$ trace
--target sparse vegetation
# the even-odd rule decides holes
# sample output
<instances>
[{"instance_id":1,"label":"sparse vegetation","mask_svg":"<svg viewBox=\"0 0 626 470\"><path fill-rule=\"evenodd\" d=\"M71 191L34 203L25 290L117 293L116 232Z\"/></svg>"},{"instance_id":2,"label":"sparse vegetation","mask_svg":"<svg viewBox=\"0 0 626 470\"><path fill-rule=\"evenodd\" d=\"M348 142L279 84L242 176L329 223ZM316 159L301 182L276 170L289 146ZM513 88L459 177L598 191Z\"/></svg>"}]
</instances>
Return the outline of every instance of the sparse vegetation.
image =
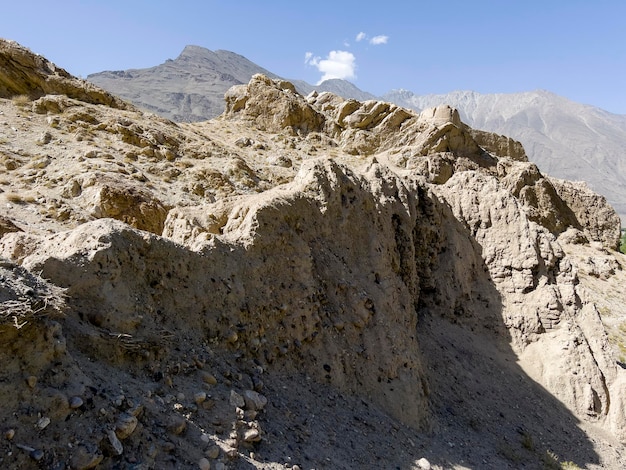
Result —
<instances>
[{"instance_id":1,"label":"sparse vegetation","mask_svg":"<svg viewBox=\"0 0 626 470\"><path fill-rule=\"evenodd\" d=\"M522 434L522 438L521 443L524 448L531 451L535 449L535 446L534 441L531 434L526 431L525 430Z\"/></svg>"},{"instance_id":2,"label":"sparse vegetation","mask_svg":"<svg viewBox=\"0 0 626 470\"><path fill-rule=\"evenodd\" d=\"M4 262L0 259L0 269L3 275L10 279L6 286L19 286L23 291L20 296L18 292L12 292L6 287L0 290L0 333L8 328L20 329L32 320L46 316L54 316L60 314L63 310L64 303L63 290L48 283L40 277L32 274L23 269Z\"/></svg>"},{"instance_id":3,"label":"sparse vegetation","mask_svg":"<svg viewBox=\"0 0 626 470\"><path fill-rule=\"evenodd\" d=\"M24 196L14 193L7 193L5 196L8 201L15 204L24 204L31 203L35 202L35 198L32 196Z\"/></svg>"},{"instance_id":4,"label":"sparse vegetation","mask_svg":"<svg viewBox=\"0 0 626 470\"><path fill-rule=\"evenodd\" d=\"M544 470L581 470L581 468L575 463L571 461L565 461L561 462L559 457L554 452L550 450L546 450L542 458Z\"/></svg>"},{"instance_id":5,"label":"sparse vegetation","mask_svg":"<svg viewBox=\"0 0 626 470\"><path fill-rule=\"evenodd\" d=\"M508 460L513 463L519 463L522 459L521 455L518 452L507 440L503 439L498 443L497 448L497 452L502 456Z\"/></svg>"},{"instance_id":6,"label":"sparse vegetation","mask_svg":"<svg viewBox=\"0 0 626 470\"><path fill-rule=\"evenodd\" d=\"M570 461L566 461L561 463L561 469L564 470L581 470L581 466L580 468L576 463Z\"/></svg>"},{"instance_id":7,"label":"sparse vegetation","mask_svg":"<svg viewBox=\"0 0 626 470\"><path fill-rule=\"evenodd\" d=\"M17 107L23 108L29 104L30 104L31 100L31 99L28 95L24 94L21 95L13 96L12 100L13 104Z\"/></svg>"},{"instance_id":8,"label":"sparse vegetation","mask_svg":"<svg viewBox=\"0 0 626 470\"><path fill-rule=\"evenodd\" d=\"M544 470L561 470L561 466L559 462L559 458L554 452L550 450L546 450L542 457L543 465Z\"/></svg>"},{"instance_id":9,"label":"sparse vegetation","mask_svg":"<svg viewBox=\"0 0 626 470\"><path fill-rule=\"evenodd\" d=\"M626 254L626 229L622 228L621 233L620 246L620 252Z\"/></svg>"}]
</instances>

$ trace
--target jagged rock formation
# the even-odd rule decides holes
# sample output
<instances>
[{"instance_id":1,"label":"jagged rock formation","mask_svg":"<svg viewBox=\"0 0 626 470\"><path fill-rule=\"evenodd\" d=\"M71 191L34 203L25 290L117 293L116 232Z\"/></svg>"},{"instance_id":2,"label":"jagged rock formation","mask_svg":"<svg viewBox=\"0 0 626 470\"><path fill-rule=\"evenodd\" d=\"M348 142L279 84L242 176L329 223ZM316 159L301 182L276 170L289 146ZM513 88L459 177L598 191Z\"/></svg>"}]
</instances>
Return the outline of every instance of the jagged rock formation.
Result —
<instances>
[{"instance_id":1,"label":"jagged rock formation","mask_svg":"<svg viewBox=\"0 0 626 470\"><path fill-rule=\"evenodd\" d=\"M485 140L479 144L488 151L516 158L525 154L522 143L532 162L537 164L543 173L552 177L587 182L593 190L605 196L621 217L625 217L626 184L621 178L622 155L626 154L626 118L587 105L579 104L545 91L505 94L483 94L461 91L440 95L419 96L407 90L394 90L380 97L362 91L352 84L343 80L328 80L315 87L301 80L291 80L300 94L331 92L342 97L359 101L382 100L419 112L446 104L458 109L463 122L470 126L475 139L480 132L487 141L494 133L513 137L508 147L498 149L490 148ZM187 46L178 58L148 69L96 73L89 76L88 80L142 108L176 121L200 121L216 117L224 111L223 95L233 85L246 84L254 73L261 73L273 79L277 76L237 54L226 51L213 51L197 46ZM507 145L507 141L501 141L500 145Z\"/></svg>"},{"instance_id":2,"label":"jagged rock formation","mask_svg":"<svg viewBox=\"0 0 626 470\"><path fill-rule=\"evenodd\" d=\"M103 104L115 108L130 109L132 106L113 95L84 81L75 78L43 57L33 54L27 49L14 42L2 40L0 44L0 66L2 70L0 77L0 98L9 98L20 95L25 95L32 98L37 98L43 95L63 95L93 104Z\"/></svg>"},{"instance_id":3,"label":"jagged rock formation","mask_svg":"<svg viewBox=\"0 0 626 470\"><path fill-rule=\"evenodd\" d=\"M623 178L624 155L626 155L626 116L613 114L592 106L577 103L543 90L521 93L499 94L483 94L467 91L458 91L441 95L427 95L419 96L405 90L386 93L382 98L418 111L440 105L447 104L458 109L464 122L474 128L510 136L522 143L532 162L536 163L544 174L563 179L584 181L595 191L605 196L625 221L626 215L626 183Z\"/></svg>"},{"instance_id":4,"label":"jagged rock formation","mask_svg":"<svg viewBox=\"0 0 626 470\"><path fill-rule=\"evenodd\" d=\"M15 280L40 275L37 294L56 301L51 310L27 315L27 322L0 315L1 359L0 393L5 436L1 463L16 468L34 464L87 469L140 464L150 468L287 468L292 466L347 468L424 468L424 456L437 468L499 468L522 464L532 468L560 457L590 468L622 466L626 434L624 373L614 352L621 338L607 335L600 311L601 287L621 283L625 258L614 250L619 238L619 221L607 202L567 182L545 178L511 138L470 130L452 107L439 107L418 113L382 101L358 101L316 91L304 98L290 83L255 74L247 85L237 85L225 94L226 110L220 118L197 124L178 124L130 109L116 109L76 98L37 93L38 100L1 100L0 145L3 209L0 254L4 259L0 306L29 295ZM599 208L593 216L581 209L587 197ZM625 316L614 311L615 326Z\"/></svg>"}]
</instances>

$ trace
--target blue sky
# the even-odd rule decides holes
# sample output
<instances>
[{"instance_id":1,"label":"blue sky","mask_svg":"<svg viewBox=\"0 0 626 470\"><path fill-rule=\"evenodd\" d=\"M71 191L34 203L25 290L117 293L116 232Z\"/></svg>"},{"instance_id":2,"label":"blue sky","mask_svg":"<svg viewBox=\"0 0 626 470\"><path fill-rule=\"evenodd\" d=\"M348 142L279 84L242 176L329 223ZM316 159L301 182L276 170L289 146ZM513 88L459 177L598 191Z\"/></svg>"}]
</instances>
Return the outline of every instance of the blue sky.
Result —
<instances>
[{"instance_id":1,"label":"blue sky","mask_svg":"<svg viewBox=\"0 0 626 470\"><path fill-rule=\"evenodd\" d=\"M347 0L304 2L289 1L133 0L23 0L3 5L0 20L0 37L15 40L78 76L106 70L149 67L177 57L186 44L233 51L281 76L315 83L324 77L346 78L363 90L379 95L396 88L405 88L419 94L442 93L458 90L471 90L483 93L504 93L546 89L575 101L596 106L617 114L626 114L626 0L547 0L401 1L391 0L371 2Z\"/></svg>"}]
</instances>

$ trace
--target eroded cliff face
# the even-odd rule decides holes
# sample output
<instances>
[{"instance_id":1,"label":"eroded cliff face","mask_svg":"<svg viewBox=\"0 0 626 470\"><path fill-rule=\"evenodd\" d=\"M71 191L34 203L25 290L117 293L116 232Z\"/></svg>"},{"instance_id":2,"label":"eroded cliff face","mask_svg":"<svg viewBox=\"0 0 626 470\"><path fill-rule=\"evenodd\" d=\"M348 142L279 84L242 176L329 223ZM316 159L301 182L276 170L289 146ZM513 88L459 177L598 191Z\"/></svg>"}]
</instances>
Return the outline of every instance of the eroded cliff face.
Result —
<instances>
[{"instance_id":1,"label":"eroded cliff face","mask_svg":"<svg viewBox=\"0 0 626 470\"><path fill-rule=\"evenodd\" d=\"M424 454L443 469L479 455L481 468L497 468L512 457L497 447L525 435L527 447L513 449L534 465L550 449L588 465L620 462L613 450L600 455L574 425L576 419L601 426L626 443L624 379L593 297L598 295L577 273L593 260L611 258L607 279L622 277L623 257L614 250L619 239L619 220L604 200L567 182L546 179L512 139L469 129L449 106L417 114L388 103L349 101L328 93L300 96L291 84L259 75L226 93L226 112L218 120L180 125L119 106L115 109L79 95L53 96L40 84L33 103L2 101L2 112L12 129L1 142L7 211L1 222L0 254L5 258L2 297L5 310L27 296L54 300L51 311L36 315L36 303L22 303L25 312L0 316L5 364L0 392L8 400L3 408L10 465L62 462L73 468L113 467L139 461L151 468L217 465L282 469L280 453L289 447L301 465L368 468L383 461L414 468ZM355 453L326 438L340 428L322 408L343 416L335 405L310 395L316 390L350 404L360 437L373 425L390 436L353 441L353 428L343 435ZM40 276L41 287L28 294L6 280L26 273ZM398 433L421 441L385 459L383 455L403 438ZM452 427L467 445L447 446ZM584 198L593 198L597 216L583 210ZM569 254L579 247L589 251L586 260ZM282 387L302 396L301 404L293 410L294 397ZM429 454L427 441L446 457ZM534 432L533 452L527 441Z\"/></svg>"}]
</instances>

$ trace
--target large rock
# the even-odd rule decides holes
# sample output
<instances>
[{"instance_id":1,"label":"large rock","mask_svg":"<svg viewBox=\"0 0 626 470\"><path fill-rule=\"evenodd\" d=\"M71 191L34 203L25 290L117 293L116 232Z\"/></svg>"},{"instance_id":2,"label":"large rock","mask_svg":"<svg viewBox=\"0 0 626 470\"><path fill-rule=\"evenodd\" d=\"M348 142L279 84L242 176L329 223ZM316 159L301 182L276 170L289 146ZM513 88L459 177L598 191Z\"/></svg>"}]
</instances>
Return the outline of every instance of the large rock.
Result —
<instances>
[{"instance_id":1,"label":"large rock","mask_svg":"<svg viewBox=\"0 0 626 470\"><path fill-rule=\"evenodd\" d=\"M605 197L593 192L586 183L580 181L576 182L550 178L550 181L561 199L567 203L567 207L572 211L578 222L583 228L588 237L592 240L600 242L609 249L618 250L620 245L621 229L621 223L620 218L613 207L609 205Z\"/></svg>"},{"instance_id":2,"label":"large rock","mask_svg":"<svg viewBox=\"0 0 626 470\"><path fill-rule=\"evenodd\" d=\"M31 98L38 98L46 94L61 94L87 103L101 104L120 109L129 109L133 106L124 101L86 81L78 79L41 56L14 42L0 39L0 68L2 72L0 76L0 97L9 98L19 95L25 95Z\"/></svg>"},{"instance_id":3,"label":"large rock","mask_svg":"<svg viewBox=\"0 0 626 470\"><path fill-rule=\"evenodd\" d=\"M223 117L231 119L236 118L248 120L261 129L270 132L276 132L287 131L304 134L321 130L324 124L324 117L313 109L297 91L292 84L283 80L273 80L261 74L255 74L247 85L239 85L231 88L225 95L226 107Z\"/></svg>"}]
</instances>

